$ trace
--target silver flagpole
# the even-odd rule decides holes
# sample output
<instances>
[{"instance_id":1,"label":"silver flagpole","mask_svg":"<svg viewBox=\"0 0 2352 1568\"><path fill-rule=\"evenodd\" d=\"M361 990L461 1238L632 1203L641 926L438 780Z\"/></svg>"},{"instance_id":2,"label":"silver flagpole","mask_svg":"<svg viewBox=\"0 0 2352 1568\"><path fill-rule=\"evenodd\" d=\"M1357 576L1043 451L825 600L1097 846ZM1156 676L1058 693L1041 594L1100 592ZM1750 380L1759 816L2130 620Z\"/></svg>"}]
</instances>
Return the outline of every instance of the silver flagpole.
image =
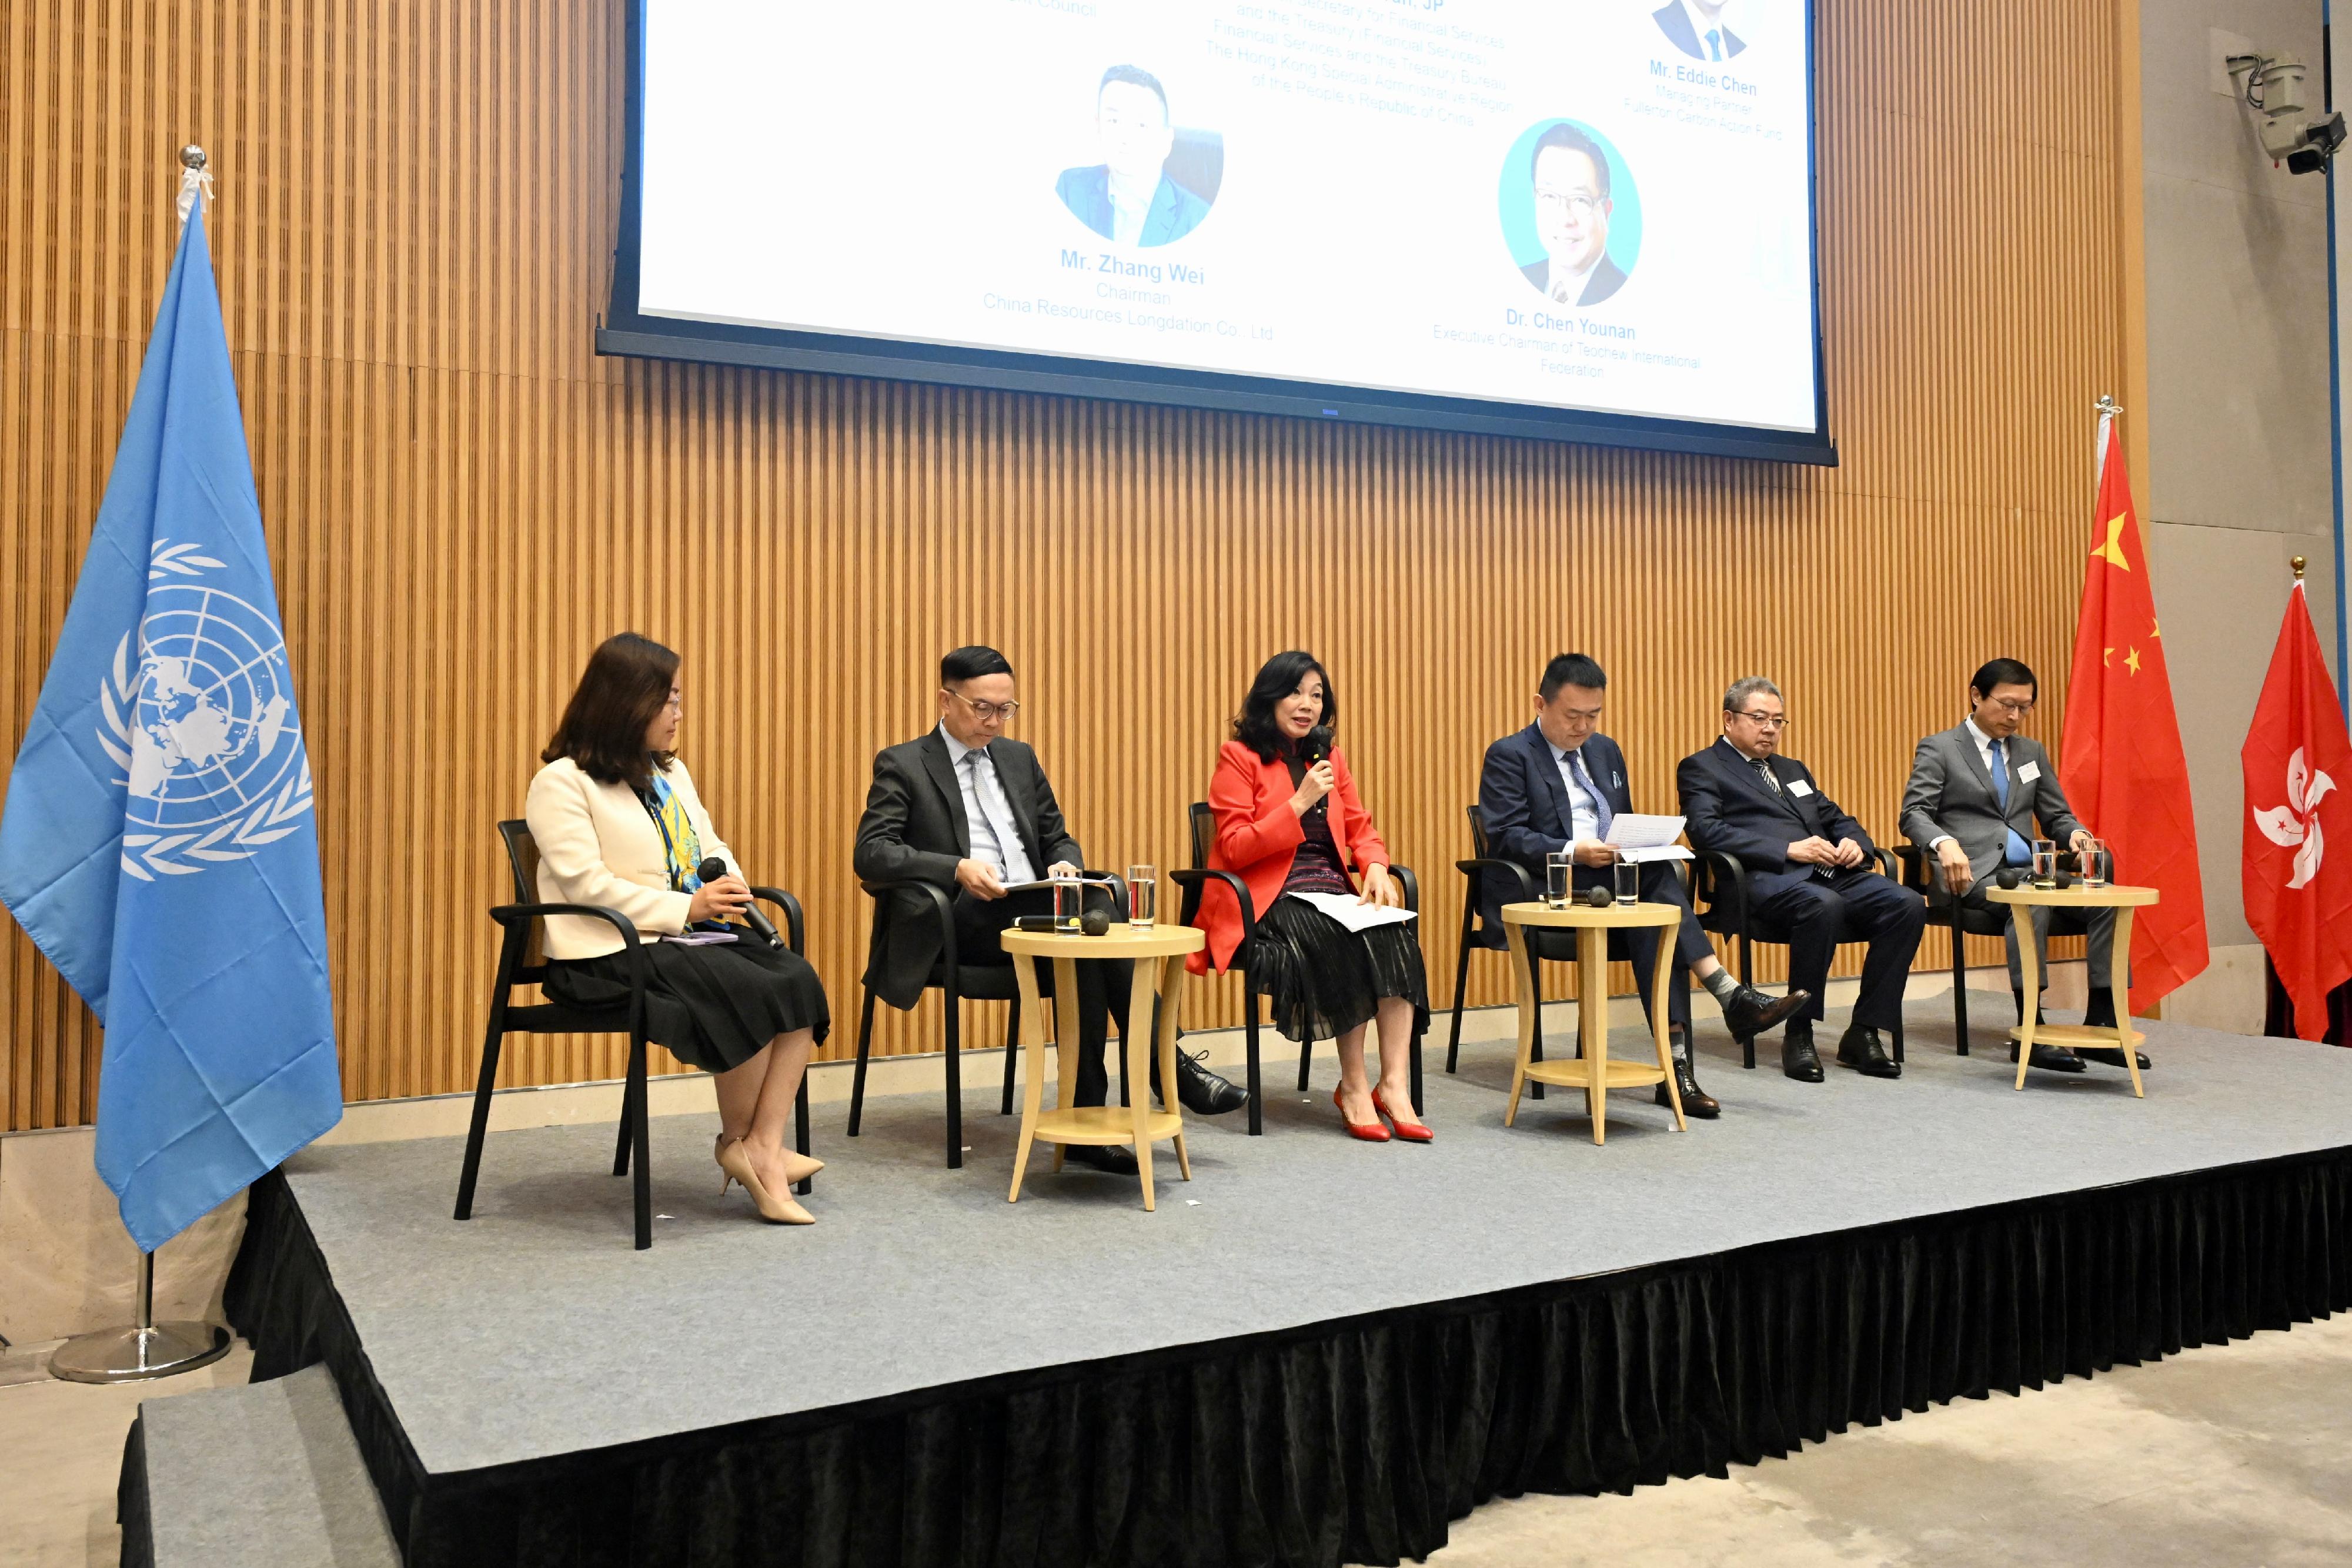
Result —
<instances>
[{"instance_id":1,"label":"silver flagpole","mask_svg":"<svg viewBox=\"0 0 2352 1568\"><path fill-rule=\"evenodd\" d=\"M205 1322L153 1322L153 1253L141 1251L133 1326L96 1331L69 1340L51 1354L48 1370L55 1378L82 1383L105 1384L149 1380L198 1368L222 1357L233 1341L227 1327ZM178 214L183 224L193 203L210 193L211 183L203 149L191 144L177 155L183 176L176 198Z\"/></svg>"}]
</instances>

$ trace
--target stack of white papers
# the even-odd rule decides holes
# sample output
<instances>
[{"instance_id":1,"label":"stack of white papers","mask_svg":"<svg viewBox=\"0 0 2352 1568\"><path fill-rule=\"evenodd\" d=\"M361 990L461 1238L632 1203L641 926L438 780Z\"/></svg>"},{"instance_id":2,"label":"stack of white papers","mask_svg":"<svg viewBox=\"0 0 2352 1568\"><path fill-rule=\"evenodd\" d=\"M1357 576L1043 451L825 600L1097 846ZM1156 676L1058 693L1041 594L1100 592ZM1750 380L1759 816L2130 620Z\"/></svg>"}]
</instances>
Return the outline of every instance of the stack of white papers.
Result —
<instances>
[{"instance_id":1,"label":"stack of white papers","mask_svg":"<svg viewBox=\"0 0 2352 1568\"><path fill-rule=\"evenodd\" d=\"M1283 895L1298 899L1328 916L1351 932L1359 932L1381 925L1406 922L1416 918L1415 912L1402 908L1360 903L1356 897L1339 894L1290 893Z\"/></svg>"},{"instance_id":2,"label":"stack of white papers","mask_svg":"<svg viewBox=\"0 0 2352 1568\"><path fill-rule=\"evenodd\" d=\"M1682 834L1686 821L1685 817L1622 813L1613 818L1605 841L1617 848L1621 861L1636 863L1655 861L1677 861L1692 859L1690 851L1674 841Z\"/></svg>"}]
</instances>

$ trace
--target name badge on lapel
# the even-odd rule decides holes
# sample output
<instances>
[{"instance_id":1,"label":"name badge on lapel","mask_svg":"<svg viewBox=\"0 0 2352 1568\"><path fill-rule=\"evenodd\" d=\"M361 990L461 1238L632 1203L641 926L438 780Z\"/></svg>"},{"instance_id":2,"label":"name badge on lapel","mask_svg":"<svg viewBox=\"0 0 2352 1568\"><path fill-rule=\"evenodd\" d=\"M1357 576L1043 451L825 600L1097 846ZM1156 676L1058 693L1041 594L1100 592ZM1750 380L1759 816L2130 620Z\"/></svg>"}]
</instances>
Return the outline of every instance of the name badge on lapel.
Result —
<instances>
[{"instance_id":1,"label":"name badge on lapel","mask_svg":"<svg viewBox=\"0 0 2352 1568\"><path fill-rule=\"evenodd\" d=\"M1788 785L1789 792L1795 798L1801 799L1811 796L1815 791L1812 784L1801 779L1790 781Z\"/></svg>"},{"instance_id":2,"label":"name badge on lapel","mask_svg":"<svg viewBox=\"0 0 2352 1568\"><path fill-rule=\"evenodd\" d=\"M2032 782L2038 780L2042 774L2038 762L2029 762L2019 769L2018 777L2021 782Z\"/></svg>"}]
</instances>

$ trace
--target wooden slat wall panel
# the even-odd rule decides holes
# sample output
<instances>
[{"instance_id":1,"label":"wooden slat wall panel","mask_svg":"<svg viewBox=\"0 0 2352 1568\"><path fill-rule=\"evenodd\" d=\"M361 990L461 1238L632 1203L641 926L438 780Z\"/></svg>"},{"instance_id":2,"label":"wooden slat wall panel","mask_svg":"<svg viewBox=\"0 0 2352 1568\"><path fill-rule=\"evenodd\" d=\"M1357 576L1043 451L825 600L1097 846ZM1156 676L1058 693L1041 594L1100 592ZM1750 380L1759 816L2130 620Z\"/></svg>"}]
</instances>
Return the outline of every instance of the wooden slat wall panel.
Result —
<instances>
[{"instance_id":1,"label":"wooden slat wall panel","mask_svg":"<svg viewBox=\"0 0 2352 1568\"><path fill-rule=\"evenodd\" d=\"M166 265L173 149L202 141L222 182L211 232L316 771L346 1087L354 1098L446 1092L468 1083L494 941L478 911L505 891L489 823L512 812L582 657L602 634L632 626L688 655L689 759L746 862L802 893L838 1017L854 1024L866 911L847 861L872 750L925 726L937 653L967 639L1004 646L1022 669L1025 719L1097 862L1181 863L1181 818L1257 659L1304 643L1333 666L1354 765L1392 846L1425 873L1432 988L1450 988L1464 827L1482 746L1521 722L1543 657L1570 646L1601 656L1643 804L1669 810L1675 760L1708 739L1725 682L1760 670L1790 688L1798 752L1885 839L1915 737L1956 718L1965 672L1992 651L2023 655L2054 683L2036 728L2054 737L2090 478L2088 405L2124 369L2116 57L2124 0L1826 5L1821 27L1823 308L1840 468L1821 471L894 384L595 359L590 328L608 287L620 151L623 8L605 0L0 0L0 575L12 612L0 651L9 756L33 706L88 535ZM92 1116L100 1031L14 927L0 945L0 1128L73 1124ZM508 1082L554 1082L617 1073L614 1042L555 1039L509 1051ZM935 1003L885 1030L885 1051L929 1049L938 1023ZM1196 989L1192 1022L1230 1021L1229 986ZM1501 1000L1500 964L1478 961L1472 999Z\"/></svg>"}]
</instances>

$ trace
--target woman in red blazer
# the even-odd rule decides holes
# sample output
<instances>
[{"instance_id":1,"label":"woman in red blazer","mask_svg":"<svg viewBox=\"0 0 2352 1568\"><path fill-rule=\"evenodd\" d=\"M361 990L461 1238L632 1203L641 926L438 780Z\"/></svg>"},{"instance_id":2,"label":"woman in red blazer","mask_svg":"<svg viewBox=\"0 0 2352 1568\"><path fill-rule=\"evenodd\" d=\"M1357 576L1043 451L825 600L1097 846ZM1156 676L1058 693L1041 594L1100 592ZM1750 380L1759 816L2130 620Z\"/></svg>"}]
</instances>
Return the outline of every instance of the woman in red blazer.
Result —
<instances>
[{"instance_id":1,"label":"woman in red blazer","mask_svg":"<svg viewBox=\"0 0 2352 1568\"><path fill-rule=\"evenodd\" d=\"M1294 1040L1336 1038L1342 1078L1334 1098L1350 1134L1367 1141L1431 1142L1433 1135L1418 1117L1410 1094L1410 1043L1428 1018L1425 977L1413 922L1401 921L1353 932L1312 901L1338 896L1363 905L1402 906L1402 894L1388 873L1391 856L1359 798L1344 756L1329 740L1339 712L1328 675L1310 653L1295 651L1276 654L1257 673L1208 789L1216 826L1208 865L1237 874L1249 890L1257 919L1256 946L1246 958L1257 988L1270 998L1275 1027ZM1209 883L1199 913L1207 949L1188 960L1195 973L1231 966L1242 939L1239 904L1223 883ZM1369 1082L1363 1045L1366 1026L1378 1020L1381 1070L1378 1084Z\"/></svg>"}]
</instances>

